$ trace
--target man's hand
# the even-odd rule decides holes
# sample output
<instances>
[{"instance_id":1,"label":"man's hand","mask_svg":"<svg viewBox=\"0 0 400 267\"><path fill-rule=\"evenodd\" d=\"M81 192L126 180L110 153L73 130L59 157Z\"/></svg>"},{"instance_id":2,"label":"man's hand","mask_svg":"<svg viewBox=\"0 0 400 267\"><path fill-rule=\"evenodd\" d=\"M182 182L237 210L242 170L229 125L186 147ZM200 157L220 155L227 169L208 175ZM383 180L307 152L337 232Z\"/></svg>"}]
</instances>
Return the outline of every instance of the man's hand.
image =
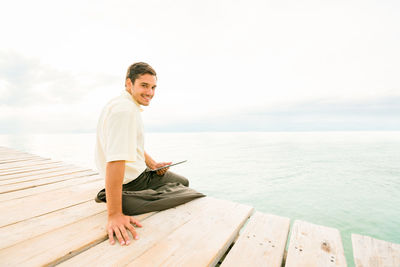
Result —
<instances>
[{"instance_id":1,"label":"man's hand","mask_svg":"<svg viewBox=\"0 0 400 267\"><path fill-rule=\"evenodd\" d=\"M161 168L162 167L172 164L172 162L163 162L159 163L155 163L152 168L153 169ZM156 171L156 174L160 176L162 176L167 172L169 168L163 168L163 169Z\"/></svg>"},{"instance_id":2,"label":"man's hand","mask_svg":"<svg viewBox=\"0 0 400 267\"><path fill-rule=\"evenodd\" d=\"M131 241L129 236L127 230L131 232L134 239L138 240L138 236L135 229L131 223L132 223L139 227L143 227L138 220L131 216L127 216L121 213L116 214L108 216L107 230L110 244L112 245L115 243L113 235L115 234L117 238L121 245L129 245Z\"/></svg>"},{"instance_id":3,"label":"man's hand","mask_svg":"<svg viewBox=\"0 0 400 267\"><path fill-rule=\"evenodd\" d=\"M164 162L158 163L154 160L145 152L144 151L146 165L152 170L157 169L164 166L172 164L172 162ZM162 176L167 172L169 168L166 168L156 171L156 174L160 176Z\"/></svg>"}]
</instances>

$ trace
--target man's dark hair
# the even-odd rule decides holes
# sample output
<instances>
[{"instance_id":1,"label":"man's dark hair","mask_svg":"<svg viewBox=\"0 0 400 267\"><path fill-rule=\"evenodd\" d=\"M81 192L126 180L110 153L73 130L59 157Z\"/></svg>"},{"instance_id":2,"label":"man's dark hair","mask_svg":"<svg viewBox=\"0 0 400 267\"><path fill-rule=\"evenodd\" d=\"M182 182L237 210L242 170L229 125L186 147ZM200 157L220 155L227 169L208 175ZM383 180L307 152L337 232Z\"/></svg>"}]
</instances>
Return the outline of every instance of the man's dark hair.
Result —
<instances>
[{"instance_id":1,"label":"man's dark hair","mask_svg":"<svg viewBox=\"0 0 400 267\"><path fill-rule=\"evenodd\" d=\"M138 62L133 64L128 68L125 81L128 77L131 81L133 85L135 81L140 76L146 74L148 74L156 76L156 72L155 71L149 64L142 62ZM125 85L126 87L126 82Z\"/></svg>"}]
</instances>

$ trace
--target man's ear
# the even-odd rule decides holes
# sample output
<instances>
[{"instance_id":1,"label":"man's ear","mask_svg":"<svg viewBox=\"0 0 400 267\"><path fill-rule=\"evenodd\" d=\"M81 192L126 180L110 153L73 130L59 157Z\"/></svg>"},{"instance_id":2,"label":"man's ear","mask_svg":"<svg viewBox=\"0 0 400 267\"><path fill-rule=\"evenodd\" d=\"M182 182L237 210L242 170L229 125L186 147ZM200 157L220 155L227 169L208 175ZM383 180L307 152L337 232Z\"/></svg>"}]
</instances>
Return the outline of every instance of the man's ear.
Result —
<instances>
[{"instance_id":1,"label":"man's ear","mask_svg":"<svg viewBox=\"0 0 400 267\"><path fill-rule=\"evenodd\" d=\"M125 86L126 88L130 87L134 86L133 85L130 78L127 78L125 82Z\"/></svg>"}]
</instances>

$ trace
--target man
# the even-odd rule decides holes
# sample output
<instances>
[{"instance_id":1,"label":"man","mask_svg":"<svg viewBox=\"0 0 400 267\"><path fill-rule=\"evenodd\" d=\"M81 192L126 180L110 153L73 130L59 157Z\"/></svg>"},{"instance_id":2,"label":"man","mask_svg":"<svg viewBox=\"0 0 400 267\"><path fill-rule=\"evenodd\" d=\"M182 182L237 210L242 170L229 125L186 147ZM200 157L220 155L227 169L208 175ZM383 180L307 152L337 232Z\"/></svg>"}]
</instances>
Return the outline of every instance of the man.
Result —
<instances>
[{"instance_id":1,"label":"man","mask_svg":"<svg viewBox=\"0 0 400 267\"><path fill-rule=\"evenodd\" d=\"M96 198L97 203L102 201L107 203L108 218L107 229L110 243L114 244L114 233L121 245L129 245L130 238L127 232L131 232L134 238L138 240L138 236L132 224L142 227L140 222L130 215L165 209L179 205L204 195L186 187L190 184L187 179L171 172L166 168L156 171L152 170L171 164L171 162L155 162L144 150L144 138L143 125L141 117L141 106L148 106L155 93L157 82L156 71L146 63L141 62L131 65L128 69L125 84L125 89L120 96L113 99L105 106L98 121L95 157L96 165L100 173L105 179L105 188L99 192Z\"/></svg>"}]
</instances>

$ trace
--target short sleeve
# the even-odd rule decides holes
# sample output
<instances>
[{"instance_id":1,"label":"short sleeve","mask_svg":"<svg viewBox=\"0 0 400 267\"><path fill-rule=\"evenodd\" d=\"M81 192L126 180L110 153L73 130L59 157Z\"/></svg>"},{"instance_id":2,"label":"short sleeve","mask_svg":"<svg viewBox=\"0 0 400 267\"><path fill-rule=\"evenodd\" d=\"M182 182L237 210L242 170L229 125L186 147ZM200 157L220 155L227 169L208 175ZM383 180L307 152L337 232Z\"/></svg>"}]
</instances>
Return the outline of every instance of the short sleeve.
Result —
<instances>
[{"instance_id":1,"label":"short sleeve","mask_svg":"<svg viewBox=\"0 0 400 267\"><path fill-rule=\"evenodd\" d=\"M106 158L106 162L121 160L132 161L136 161L137 157L137 135L135 119L134 113L133 113L131 108L119 108L111 112L108 117L105 132L106 141L105 150Z\"/></svg>"}]
</instances>

